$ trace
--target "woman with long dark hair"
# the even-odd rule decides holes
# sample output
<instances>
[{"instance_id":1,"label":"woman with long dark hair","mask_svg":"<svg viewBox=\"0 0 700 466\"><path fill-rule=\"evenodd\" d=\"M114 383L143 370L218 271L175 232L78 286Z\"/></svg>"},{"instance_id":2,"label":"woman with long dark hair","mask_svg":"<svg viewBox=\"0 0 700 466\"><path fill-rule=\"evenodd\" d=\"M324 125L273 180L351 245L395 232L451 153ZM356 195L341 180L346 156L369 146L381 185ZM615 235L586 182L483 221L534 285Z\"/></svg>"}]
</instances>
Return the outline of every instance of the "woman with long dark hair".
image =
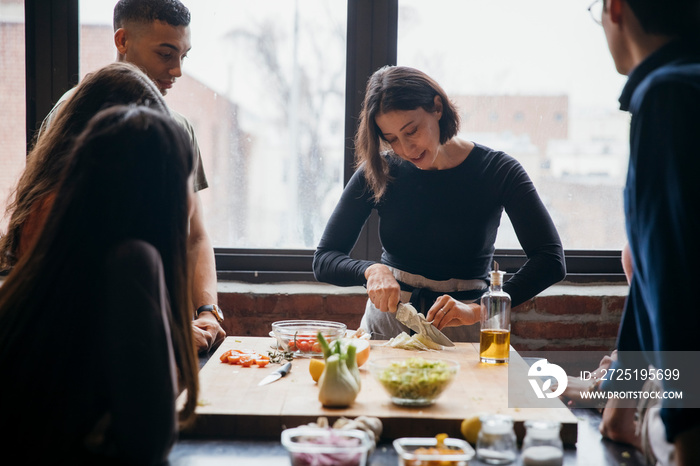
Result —
<instances>
[{"instance_id":1,"label":"woman with long dark hair","mask_svg":"<svg viewBox=\"0 0 700 466\"><path fill-rule=\"evenodd\" d=\"M16 185L10 203L6 206L5 215L9 221L6 233L0 236L0 270L8 269L17 262L37 236L54 199L59 176L66 164L66 157L75 139L85 128L89 120L99 111L114 105L125 104L145 105L166 114L170 113L159 91L150 79L135 66L127 63L112 63L86 75L46 128L42 128L40 135L35 141L27 157L27 165Z\"/></svg>"},{"instance_id":2,"label":"woman with long dark hair","mask_svg":"<svg viewBox=\"0 0 700 466\"><path fill-rule=\"evenodd\" d=\"M5 451L14 451L28 464L102 464L106 463L155 464L165 461L177 434L176 397L182 388L187 391L180 421L192 420L197 398L197 362L192 338L186 246L192 186L193 154L185 132L169 115L141 106L114 106L97 114L68 151L53 205L39 236L13 268L0 290L0 421L6 428L0 442Z\"/></svg>"}]
</instances>

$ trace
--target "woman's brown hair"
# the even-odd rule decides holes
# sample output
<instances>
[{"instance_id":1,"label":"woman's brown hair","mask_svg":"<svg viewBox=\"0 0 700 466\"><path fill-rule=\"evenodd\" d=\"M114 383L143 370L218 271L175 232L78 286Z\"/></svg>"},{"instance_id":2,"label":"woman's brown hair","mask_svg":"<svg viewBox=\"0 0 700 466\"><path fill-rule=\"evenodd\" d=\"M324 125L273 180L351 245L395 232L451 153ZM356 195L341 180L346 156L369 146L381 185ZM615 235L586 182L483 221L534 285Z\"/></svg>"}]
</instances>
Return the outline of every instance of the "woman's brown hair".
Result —
<instances>
[{"instance_id":1,"label":"woman's brown hair","mask_svg":"<svg viewBox=\"0 0 700 466\"><path fill-rule=\"evenodd\" d=\"M66 156L75 139L84 129L90 119L102 109L119 104L140 104L168 114L170 113L158 89L148 77L134 65L121 62L115 62L87 75L75 89L70 97L49 115L50 124L40 133L27 157L27 165L14 189L12 199L6 208L5 215L9 220L6 233L0 236L0 270L8 269L16 263L18 248L21 240L22 228L32 213L48 195L54 192L58 184L59 177L66 164Z\"/></svg>"},{"instance_id":2,"label":"woman's brown hair","mask_svg":"<svg viewBox=\"0 0 700 466\"><path fill-rule=\"evenodd\" d=\"M377 115L397 110L406 111L421 108L428 112L435 112L435 95L443 102L442 116L439 122L440 134L440 143L444 144L457 134L459 127L459 116L456 109L441 86L429 76L417 69L400 66L386 66L379 69L369 78L359 120L358 129L355 138L356 167L363 167L365 178L376 202L380 201L390 180L388 164L381 152L389 151L385 144L382 134L375 121Z\"/></svg>"},{"instance_id":3,"label":"woman's brown hair","mask_svg":"<svg viewBox=\"0 0 700 466\"><path fill-rule=\"evenodd\" d=\"M111 272L106 260L118 245L135 240L147 243L156 250L161 260L170 313L168 322L179 383L187 390L185 404L180 413L183 425L194 418L198 389L198 367L192 333L187 254L188 220L188 196L192 189L189 179L193 171L194 159L189 137L183 128L167 114L142 106L117 105L101 111L93 118L65 156L65 167L57 181L57 196L45 225L32 247L17 263L0 289L0 368L15 367L18 385L30 383L37 372L30 362L36 351L54 349L59 356L41 376L49 387L75 368L92 349L86 346L86 335L108 331L88 327L95 320L91 315L99 313L105 277ZM56 398L54 412L68 414L74 406ZM96 394L79 392L90 387L75 387L75 400L81 402ZM125 319L132 319L129 309L123 309ZM49 388L45 393L48 399L54 395Z\"/></svg>"}]
</instances>

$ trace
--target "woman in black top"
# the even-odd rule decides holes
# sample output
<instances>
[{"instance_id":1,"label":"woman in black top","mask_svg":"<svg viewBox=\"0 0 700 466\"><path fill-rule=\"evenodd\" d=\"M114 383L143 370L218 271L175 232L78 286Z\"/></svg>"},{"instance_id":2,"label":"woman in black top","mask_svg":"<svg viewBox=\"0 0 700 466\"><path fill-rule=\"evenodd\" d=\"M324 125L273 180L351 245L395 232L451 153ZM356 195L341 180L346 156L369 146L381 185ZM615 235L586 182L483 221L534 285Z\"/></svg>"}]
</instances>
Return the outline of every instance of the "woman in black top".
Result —
<instances>
[{"instance_id":1,"label":"woman in black top","mask_svg":"<svg viewBox=\"0 0 700 466\"><path fill-rule=\"evenodd\" d=\"M480 320L479 298L488 285L487 273L491 267L497 231L503 210L507 212L528 260L503 286L511 296L514 307L565 277L563 248L556 229L532 182L521 165L509 155L456 137L459 125L457 111L440 86L424 73L408 67L383 67L369 79L355 143L358 169L352 177L327 225L314 257L314 272L317 280L343 286L366 285L369 299L361 327L381 339L390 338L407 329L392 316L399 301L410 301L452 339L466 341L478 340L478 333L468 327ZM353 259L349 256L364 223L374 208L380 217L379 233L383 248L381 263Z\"/></svg>"},{"instance_id":2,"label":"woman in black top","mask_svg":"<svg viewBox=\"0 0 700 466\"><path fill-rule=\"evenodd\" d=\"M192 335L186 246L192 190L193 155L186 133L169 115L141 106L114 106L95 115L69 152L50 213L38 237L8 275L0 291L0 422L8 428L0 438L0 449L16 451L23 464L160 464L167 461L168 452L177 437L178 417L175 400L182 388L187 390L180 419L191 420L196 405L198 368Z\"/></svg>"}]
</instances>

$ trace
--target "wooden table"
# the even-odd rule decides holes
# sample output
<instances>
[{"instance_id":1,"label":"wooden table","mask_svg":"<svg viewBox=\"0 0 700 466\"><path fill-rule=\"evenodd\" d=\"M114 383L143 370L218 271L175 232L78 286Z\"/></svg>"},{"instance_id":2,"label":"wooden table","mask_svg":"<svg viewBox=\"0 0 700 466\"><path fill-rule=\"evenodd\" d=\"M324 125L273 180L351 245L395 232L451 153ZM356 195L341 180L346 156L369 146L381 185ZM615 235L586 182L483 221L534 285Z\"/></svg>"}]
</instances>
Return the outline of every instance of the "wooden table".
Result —
<instances>
[{"instance_id":1,"label":"wooden table","mask_svg":"<svg viewBox=\"0 0 700 466\"><path fill-rule=\"evenodd\" d=\"M457 343L455 347L438 352L412 352L387 347L384 341L372 341L370 359L388 356L422 355L454 360L460 363L460 370L456 379L432 406L411 408L397 406L391 403L388 395L367 369L366 365L361 368L362 388L354 404L346 409L326 409L318 400L318 388L308 372L309 359L301 358L294 359L291 373L277 382L261 387L256 384L279 365L271 365L264 368L235 366L221 363L218 356L229 349L250 349L266 354L274 344L274 338L246 337L227 337L200 372L200 392L196 423L185 435L191 438L236 438L279 439L282 430L315 421L319 416L327 416L331 422L342 416L352 418L362 415L379 417L384 424L383 440L407 436L432 436L442 432L461 439L460 426L463 419L482 413L503 413L513 417L519 439L524 435L523 422L529 419L554 419L562 423L562 438L566 444L575 444L577 436L577 418L560 401L561 409L526 408L508 407L508 365L493 366L480 364L478 360L478 343ZM510 369L519 368L527 372L527 365L512 349ZM530 385L524 385L521 390L531 390Z\"/></svg>"}]
</instances>

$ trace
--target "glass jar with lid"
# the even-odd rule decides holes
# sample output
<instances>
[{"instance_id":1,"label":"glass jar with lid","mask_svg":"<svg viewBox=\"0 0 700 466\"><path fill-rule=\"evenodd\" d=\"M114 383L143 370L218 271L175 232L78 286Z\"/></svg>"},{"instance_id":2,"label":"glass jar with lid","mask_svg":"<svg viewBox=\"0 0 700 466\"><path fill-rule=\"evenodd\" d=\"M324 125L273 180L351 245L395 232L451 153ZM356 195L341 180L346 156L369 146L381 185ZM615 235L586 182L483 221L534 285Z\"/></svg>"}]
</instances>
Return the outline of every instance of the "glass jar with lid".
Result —
<instances>
[{"instance_id":1,"label":"glass jar with lid","mask_svg":"<svg viewBox=\"0 0 700 466\"><path fill-rule=\"evenodd\" d=\"M547 420L529 420L525 422L526 432L522 447L522 460L523 466L561 466L563 463L563 445L560 435L561 424L557 421Z\"/></svg>"},{"instance_id":2,"label":"glass jar with lid","mask_svg":"<svg viewBox=\"0 0 700 466\"><path fill-rule=\"evenodd\" d=\"M481 429L478 436L476 453L479 460L486 463L502 465L512 463L517 458L517 450L516 437L513 428L513 421L512 417L504 415L486 415L480 417L481 423Z\"/></svg>"}]
</instances>

